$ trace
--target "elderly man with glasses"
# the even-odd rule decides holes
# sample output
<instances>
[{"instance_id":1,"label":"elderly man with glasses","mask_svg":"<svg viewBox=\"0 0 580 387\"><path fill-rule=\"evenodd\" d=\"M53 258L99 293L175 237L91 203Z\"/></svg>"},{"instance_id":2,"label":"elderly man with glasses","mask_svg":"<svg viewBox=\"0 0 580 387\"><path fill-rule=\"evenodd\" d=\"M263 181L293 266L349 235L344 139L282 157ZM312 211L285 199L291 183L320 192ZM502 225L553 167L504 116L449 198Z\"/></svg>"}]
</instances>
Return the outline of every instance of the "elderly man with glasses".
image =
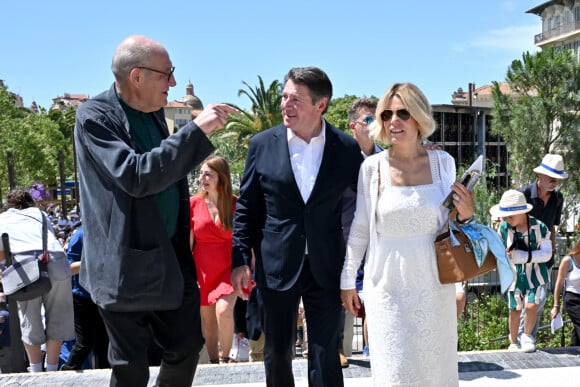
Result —
<instances>
[{"instance_id":1,"label":"elderly man with glasses","mask_svg":"<svg viewBox=\"0 0 580 387\"><path fill-rule=\"evenodd\" d=\"M83 264L80 271L80 283L98 306L104 321L110 341L108 357L112 368L111 386L146 386L149 382L148 345L154 340L163 352L156 385L171 386L191 386L203 341L200 322L200 298L196 280L196 270L189 246L189 195L187 174L214 150L206 135L224 126L228 115L236 110L224 104L210 105L192 121L170 136L165 122L163 108L167 103L169 87L175 87L174 67L166 50L161 44L142 36L131 36L121 43L113 56L112 67L115 83L109 90L84 103L76 113L75 136L80 182L81 210L84 228Z\"/></svg>"},{"instance_id":2,"label":"elderly man with glasses","mask_svg":"<svg viewBox=\"0 0 580 387\"><path fill-rule=\"evenodd\" d=\"M527 202L533 206L530 215L544 223L547 227L551 234L552 248L553 253L556 252L556 238L557 234L556 227L560 225L564 199L562 193L557 189L561 182L569 176L564 169L564 163L561 155L553 154L546 154L538 167L534 168L537 178L535 182L521 187L520 191L524 193ZM540 298L537 310L537 317L535 326L532 332L532 336L535 340L546 300L548 283L539 288ZM518 335L522 336L525 311L521 315ZM549 270L554 265L554 254L547 264Z\"/></svg>"}]
</instances>

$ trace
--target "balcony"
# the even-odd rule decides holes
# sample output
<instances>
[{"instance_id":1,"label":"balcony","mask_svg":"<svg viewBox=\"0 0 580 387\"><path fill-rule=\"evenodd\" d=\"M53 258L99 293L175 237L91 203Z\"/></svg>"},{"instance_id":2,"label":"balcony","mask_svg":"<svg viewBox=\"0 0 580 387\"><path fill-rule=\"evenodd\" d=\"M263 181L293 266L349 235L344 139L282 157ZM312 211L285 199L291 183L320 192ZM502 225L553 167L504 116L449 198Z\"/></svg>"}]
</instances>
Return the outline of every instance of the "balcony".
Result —
<instances>
[{"instance_id":1,"label":"balcony","mask_svg":"<svg viewBox=\"0 0 580 387\"><path fill-rule=\"evenodd\" d=\"M536 45L551 39L576 31L580 31L580 21L575 21L575 22L563 24L546 32L535 35L534 42Z\"/></svg>"}]
</instances>

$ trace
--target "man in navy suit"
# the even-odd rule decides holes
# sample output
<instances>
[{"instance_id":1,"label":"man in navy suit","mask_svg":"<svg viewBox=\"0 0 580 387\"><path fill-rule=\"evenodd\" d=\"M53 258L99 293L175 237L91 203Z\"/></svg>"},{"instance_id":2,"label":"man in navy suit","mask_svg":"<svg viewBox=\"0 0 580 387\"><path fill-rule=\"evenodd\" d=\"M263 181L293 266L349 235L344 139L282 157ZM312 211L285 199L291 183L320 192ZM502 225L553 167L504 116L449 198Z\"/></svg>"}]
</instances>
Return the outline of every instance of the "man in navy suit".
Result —
<instances>
[{"instance_id":1,"label":"man in navy suit","mask_svg":"<svg viewBox=\"0 0 580 387\"><path fill-rule=\"evenodd\" d=\"M338 355L338 339L341 304L339 290L340 276L345 253L345 243L341 227L342 199L347 186L356 189L359 166L363 159L359 146L354 139L331 125L322 118L328 107L332 94L332 85L327 75L317 67L292 68L285 77L282 101L283 124L260 133L251 139L234 220L232 280L235 289L242 298L247 298L245 291L251 278L250 265L253 250L255 257L254 277L263 299L263 327L265 335L264 357L267 385L273 387L294 386L292 363L299 298L303 299L309 333L308 372L309 386L343 387L343 378Z\"/></svg>"}]
</instances>

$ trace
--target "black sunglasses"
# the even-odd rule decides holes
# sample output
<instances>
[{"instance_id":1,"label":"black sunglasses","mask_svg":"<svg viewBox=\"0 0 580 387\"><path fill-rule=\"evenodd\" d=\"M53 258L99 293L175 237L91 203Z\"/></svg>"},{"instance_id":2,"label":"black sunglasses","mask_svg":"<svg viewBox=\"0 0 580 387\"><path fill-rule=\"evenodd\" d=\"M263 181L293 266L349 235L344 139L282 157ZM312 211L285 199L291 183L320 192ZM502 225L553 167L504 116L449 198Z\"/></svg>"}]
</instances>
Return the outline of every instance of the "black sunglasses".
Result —
<instances>
[{"instance_id":1,"label":"black sunglasses","mask_svg":"<svg viewBox=\"0 0 580 387\"><path fill-rule=\"evenodd\" d=\"M404 121L407 121L411 116L411 115L409 111L405 109L400 109L395 111L389 109L385 110L381 113L381 118L383 121L387 121L391 120L394 114L399 118Z\"/></svg>"}]
</instances>

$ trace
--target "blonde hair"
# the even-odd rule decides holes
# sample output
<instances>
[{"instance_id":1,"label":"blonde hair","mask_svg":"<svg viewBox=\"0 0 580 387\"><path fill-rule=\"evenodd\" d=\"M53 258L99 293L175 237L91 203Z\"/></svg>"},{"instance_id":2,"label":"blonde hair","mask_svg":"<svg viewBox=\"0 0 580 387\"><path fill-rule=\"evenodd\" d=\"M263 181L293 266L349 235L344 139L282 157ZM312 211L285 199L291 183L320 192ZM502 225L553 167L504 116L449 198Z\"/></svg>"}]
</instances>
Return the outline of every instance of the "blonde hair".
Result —
<instances>
[{"instance_id":1,"label":"blonde hair","mask_svg":"<svg viewBox=\"0 0 580 387\"><path fill-rule=\"evenodd\" d=\"M397 97L409 112L412 118L417 122L419 133L419 137L418 141L426 139L435 131L436 123L432 116L431 107L428 100L419 88L411 83L394 83L380 99L377 105L375 116L375 121L369 126L369 133L372 137L377 139L386 144L390 144L390 137L387 130L384 129L384 122L381 117L381 113L386 110L393 97Z\"/></svg>"},{"instance_id":2,"label":"blonde hair","mask_svg":"<svg viewBox=\"0 0 580 387\"><path fill-rule=\"evenodd\" d=\"M580 254L580 238L576 243L572 249L567 252L567 255L578 256L576 255Z\"/></svg>"}]
</instances>

